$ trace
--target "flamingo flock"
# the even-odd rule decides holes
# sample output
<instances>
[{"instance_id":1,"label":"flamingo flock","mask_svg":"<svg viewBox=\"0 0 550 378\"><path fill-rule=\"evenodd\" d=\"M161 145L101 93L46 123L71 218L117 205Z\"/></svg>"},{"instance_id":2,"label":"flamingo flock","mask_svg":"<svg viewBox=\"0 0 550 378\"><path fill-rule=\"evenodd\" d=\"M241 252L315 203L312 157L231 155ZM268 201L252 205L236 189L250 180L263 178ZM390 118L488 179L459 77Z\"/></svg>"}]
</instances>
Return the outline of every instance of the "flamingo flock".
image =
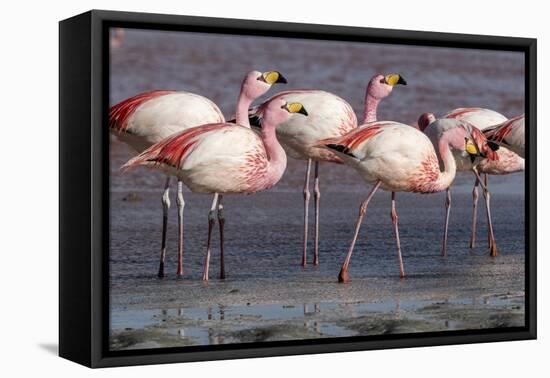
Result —
<instances>
[{"instance_id":1,"label":"flamingo flock","mask_svg":"<svg viewBox=\"0 0 550 378\"><path fill-rule=\"evenodd\" d=\"M492 110L480 108L458 108L439 118L432 113L423 113L414 126L394 121L377 119L377 109L380 101L391 94L396 85L408 85L402 75L395 73L374 75L367 84L363 112L363 120L360 124L351 105L339 96L322 90L304 89L283 91L256 105L255 101L277 84L286 84L288 80L278 71L251 71L245 75L238 95L234 120L227 122L219 107L211 100L199 94L170 90L155 90L135 95L112 106L109 112L109 128L111 133L138 153L121 167L123 171L143 166L163 173L166 177L162 198L162 227L158 277L165 277L166 242L171 176L177 181L178 247L176 276L183 277L184 207L183 186L196 193L212 194L212 201L208 214L208 227L202 277L203 282L209 280L212 235L217 220L220 237L220 279L225 279L223 197L227 194L250 194L269 189L276 185L284 175L288 156L306 162L303 196L303 234L300 263L304 267L308 264L309 212L311 170L313 162L313 198L314 202L313 265L319 265L320 185L319 174L321 162L348 165L372 188L360 206L352 239L338 276L338 282L346 283L350 281L348 268L361 226L371 200L379 188L391 192L391 215L401 278L405 277L400 238L396 198L397 192L428 193L446 192L446 216L443 230L442 256L447 254L448 225L451 207L451 188L457 171L470 171L474 174L472 230L469 247L475 246L477 212L478 186L482 187L488 222L488 243L491 257L498 255L491 216L488 175L502 175L524 170L524 115L509 119Z\"/></svg>"}]
</instances>

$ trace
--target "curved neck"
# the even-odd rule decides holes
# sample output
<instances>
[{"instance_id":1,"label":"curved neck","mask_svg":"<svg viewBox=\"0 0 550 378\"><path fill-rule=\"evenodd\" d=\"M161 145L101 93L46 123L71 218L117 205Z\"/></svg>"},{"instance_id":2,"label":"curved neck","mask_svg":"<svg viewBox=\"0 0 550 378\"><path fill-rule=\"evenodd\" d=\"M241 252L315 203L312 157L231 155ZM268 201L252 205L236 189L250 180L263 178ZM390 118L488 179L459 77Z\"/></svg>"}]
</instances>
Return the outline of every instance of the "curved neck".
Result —
<instances>
[{"instance_id":1,"label":"curved neck","mask_svg":"<svg viewBox=\"0 0 550 378\"><path fill-rule=\"evenodd\" d=\"M437 179L434 183L434 191L439 191L446 190L452 183L455 177L456 173L456 163L450 148L449 145L448 134L444 133L439 140L437 148L438 148L439 155L443 164L444 169L441 173L441 170Z\"/></svg>"},{"instance_id":2,"label":"curved neck","mask_svg":"<svg viewBox=\"0 0 550 378\"><path fill-rule=\"evenodd\" d=\"M237 104L236 113L236 124L244 126L250 128L250 125L248 111L254 99L247 96L241 88Z\"/></svg>"},{"instance_id":3,"label":"curved neck","mask_svg":"<svg viewBox=\"0 0 550 378\"><path fill-rule=\"evenodd\" d=\"M273 185L281 178L286 168L287 160L286 154L279 142L276 136L275 126L268 122L265 118L261 130L261 137L267 154L268 162L268 167L266 180L268 180Z\"/></svg>"},{"instance_id":4,"label":"curved neck","mask_svg":"<svg viewBox=\"0 0 550 378\"><path fill-rule=\"evenodd\" d=\"M369 88L367 88L367 91L365 96L364 117L363 123L367 123L377 121L377 108L380 101L380 99L376 98L369 93Z\"/></svg>"}]
</instances>

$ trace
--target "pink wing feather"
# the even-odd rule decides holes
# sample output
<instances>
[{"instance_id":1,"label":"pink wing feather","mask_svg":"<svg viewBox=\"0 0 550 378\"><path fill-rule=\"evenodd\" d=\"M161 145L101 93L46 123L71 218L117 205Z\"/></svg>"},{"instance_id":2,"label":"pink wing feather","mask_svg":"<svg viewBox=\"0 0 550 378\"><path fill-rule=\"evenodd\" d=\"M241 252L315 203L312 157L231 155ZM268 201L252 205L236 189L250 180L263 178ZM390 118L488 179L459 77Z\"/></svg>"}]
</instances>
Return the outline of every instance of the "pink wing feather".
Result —
<instances>
[{"instance_id":1,"label":"pink wing feather","mask_svg":"<svg viewBox=\"0 0 550 378\"><path fill-rule=\"evenodd\" d=\"M502 143L502 142L510 133L517 124L515 123L519 120L525 116L521 115L510 119L495 127L491 127L491 128L484 130L484 134L489 140L494 141L498 143Z\"/></svg>"},{"instance_id":2,"label":"pink wing feather","mask_svg":"<svg viewBox=\"0 0 550 378\"><path fill-rule=\"evenodd\" d=\"M129 118L139 106L148 101L157 97L176 92L171 90L155 90L136 95L120 102L112 106L109 110L109 128L118 131L126 131L128 120Z\"/></svg>"},{"instance_id":3,"label":"pink wing feather","mask_svg":"<svg viewBox=\"0 0 550 378\"><path fill-rule=\"evenodd\" d=\"M381 129L386 125L379 123L375 123L365 127L361 127L354 129L346 134L338 137L325 139L318 141L317 146L327 146L331 145L337 148L329 147L347 154L352 154L354 148L355 148L365 141L381 132Z\"/></svg>"},{"instance_id":4,"label":"pink wing feather","mask_svg":"<svg viewBox=\"0 0 550 378\"><path fill-rule=\"evenodd\" d=\"M163 164L179 169L181 168L185 159L199 140L200 136L206 133L226 127L234 127L234 125L222 123L217 123L194 127L175 134L155 144L137 156L127 162L122 168L124 170L148 163Z\"/></svg>"}]
</instances>

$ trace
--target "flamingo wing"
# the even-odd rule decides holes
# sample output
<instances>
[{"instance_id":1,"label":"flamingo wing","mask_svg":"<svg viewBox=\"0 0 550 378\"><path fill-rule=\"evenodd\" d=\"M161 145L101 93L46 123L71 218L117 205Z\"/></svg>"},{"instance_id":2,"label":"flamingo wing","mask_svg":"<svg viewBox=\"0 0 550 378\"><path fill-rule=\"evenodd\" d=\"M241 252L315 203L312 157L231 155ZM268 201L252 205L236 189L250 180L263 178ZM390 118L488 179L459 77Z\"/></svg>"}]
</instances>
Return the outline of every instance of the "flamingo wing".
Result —
<instances>
[{"instance_id":1,"label":"flamingo wing","mask_svg":"<svg viewBox=\"0 0 550 378\"><path fill-rule=\"evenodd\" d=\"M128 119L135 111L139 107L149 100L171 93L176 93L172 90L155 90L139 94L124 100L112 106L109 110L109 128L121 132L126 131L128 124Z\"/></svg>"},{"instance_id":2,"label":"flamingo wing","mask_svg":"<svg viewBox=\"0 0 550 378\"><path fill-rule=\"evenodd\" d=\"M122 168L125 170L140 165L166 165L172 168L180 169L185 159L193 149L200 137L212 131L221 129L224 127L232 127L224 123L217 124L212 124L204 125L188 129L171 136L152 146L137 156L127 162Z\"/></svg>"},{"instance_id":3,"label":"flamingo wing","mask_svg":"<svg viewBox=\"0 0 550 378\"><path fill-rule=\"evenodd\" d=\"M512 150L520 156L524 158L524 146L525 142L524 131L524 115L520 115L493 127L484 130L485 135L494 148L497 148L501 145Z\"/></svg>"},{"instance_id":4,"label":"flamingo wing","mask_svg":"<svg viewBox=\"0 0 550 378\"><path fill-rule=\"evenodd\" d=\"M384 122L368 124L353 130L342 136L334 138L329 138L318 141L317 146L334 150L352 157L357 158L357 154L354 154L354 150L364 142L380 133L385 125Z\"/></svg>"}]
</instances>

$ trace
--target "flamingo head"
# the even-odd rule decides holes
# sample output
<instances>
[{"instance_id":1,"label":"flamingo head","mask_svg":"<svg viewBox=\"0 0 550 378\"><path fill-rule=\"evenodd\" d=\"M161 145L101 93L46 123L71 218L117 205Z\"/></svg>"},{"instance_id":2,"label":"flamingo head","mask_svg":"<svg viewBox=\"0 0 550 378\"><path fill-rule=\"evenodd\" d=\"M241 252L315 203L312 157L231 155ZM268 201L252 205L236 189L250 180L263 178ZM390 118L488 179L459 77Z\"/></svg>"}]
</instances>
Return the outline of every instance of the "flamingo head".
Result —
<instances>
[{"instance_id":1,"label":"flamingo head","mask_svg":"<svg viewBox=\"0 0 550 378\"><path fill-rule=\"evenodd\" d=\"M470 124L468 124L470 136L474 143L477 150L481 156L486 158L491 161L498 160L498 154L491 147L486 137L482 131ZM470 147L471 152L473 152L472 148ZM467 152L470 153L470 151Z\"/></svg>"},{"instance_id":2,"label":"flamingo head","mask_svg":"<svg viewBox=\"0 0 550 378\"><path fill-rule=\"evenodd\" d=\"M420 131L424 131L426 127L432 123L436 120L435 114L428 112L425 113L421 114L419 118L418 119L417 124Z\"/></svg>"},{"instance_id":3,"label":"flamingo head","mask_svg":"<svg viewBox=\"0 0 550 378\"><path fill-rule=\"evenodd\" d=\"M275 99L277 100L270 101L265 109L263 114L263 118L262 127L266 125L271 125L276 126L286 121L295 113L305 116L309 116L305 108L302 103L296 102L288 103L281 99Z\"/></svg>"},{"instance_id":4,"label":"flamingo head","mask_svg":"<svg viewBox=\"0 0 550 378\"><path fill-rule=\"evenodd\" d=\"M471 124L465 121L453 120L446 120L443 122L453 122L457 123L457 126L450 130L451 137L449 143L453 149L461 151L464 157L469 157L473 165L478 158L485 159L485 158L491 161L498 160L498 156L490 147L487 139L481 131Z\"/></svg>"},{"instance_id":5,"label":"flamingo head","mask_svg":"<svg viewBox=\"0 0 550 378\"><path fill-rule=\"evenodd\" d=\"M396 73L386 75L378 74L373 77L370 81L367 88L367 94L379 100L388 96L391 92L394 86L399 84L403 85L407 85L406 81L401 75Z\"/></svg>"},{"instance_id":6,"label":"flamingo head","mask_svg":"<svg viewBox=\"0 0 550 378\"><path fill-rule=\"evenodd\" d=\"M263 95L270 89L273 84L284 83L282 84L288 83L286 79L280 72L276 71L268 71L264 72L254 71L250 71L245 77L242 84L242 88L241 92L247 97L251 99L255 99Z\"/></svg>"}]
</instances>

